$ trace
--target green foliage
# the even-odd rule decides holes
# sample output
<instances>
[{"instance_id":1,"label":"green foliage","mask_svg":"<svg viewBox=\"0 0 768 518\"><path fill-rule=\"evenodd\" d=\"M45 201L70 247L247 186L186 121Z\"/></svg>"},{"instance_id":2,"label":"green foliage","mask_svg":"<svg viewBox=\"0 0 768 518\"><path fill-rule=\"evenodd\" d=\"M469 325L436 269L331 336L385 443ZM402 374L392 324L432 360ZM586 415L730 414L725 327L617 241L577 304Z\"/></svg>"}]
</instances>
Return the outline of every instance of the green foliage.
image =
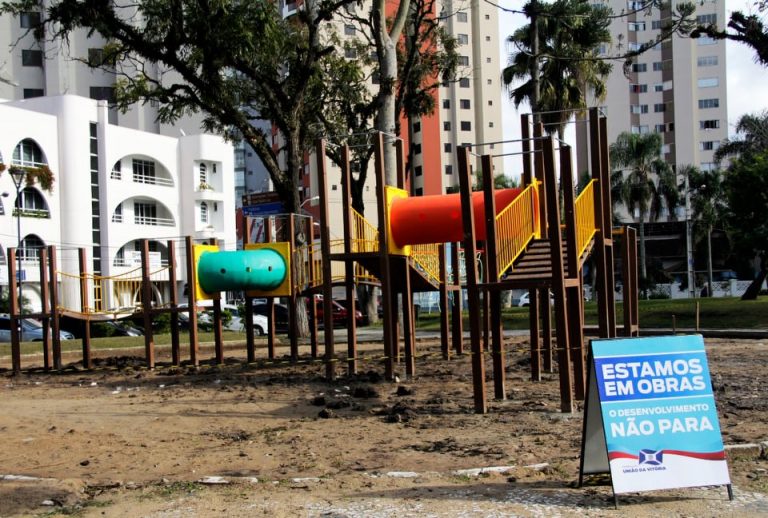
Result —
<instances>
[{"instance_id":1,"label":"green foliage","mask_svg":"<svg viewBox=\"0 0 768 518\"><path fill-rule=\"evenodd\" d=\"M726 157L737 156L743 156L763 151L768 149L768 111L764 111L756 114L744 114L738 120L736 126L736 137L725 140L715 153L715 159L719 161Z\"/></svg>"},{"instance_id":2,"label":"green foliage","mask_svg":"<svg viewBox=\"0 0 768 518\"><path fill-rule=\"evenodd\" d=\"M727 219L728 227L737 253L743 257L754 257L755 251L768 250L768 149L741 157L733 161L724 179L724 186L728 202L729 212Z\"/></svg>"},{"instance_id":3,"label":"green foliage","mask_svg":"<svg viewBox=\"0 0 768 518\"><path fill-rule=\"evenodd\" d=\"M727 27L730 31L726 29L721 29L715 24L697 26L692 32L690 37L697 38L704 35L718 39L726 39L743 43L755 50L757 62L763 65L768 65L768 30L760 17L768 7L765 1L759 1L754 3L759 13L746 15L739 11L732 12Z\"/></svg>"},{"instance_id":4,"label":"green foliage","mask_svg":"<svg viewBox=\"0 0 768 518\"><path fill-rule=\"evenodd\" d=\"M520 51L511 55L509 64L502 72L503 83L510 89L511 97L517 108L523 101L528 101L535 112L542 112L542 120L548 133L561 132L572 114L572 110L586 108L586 96L590 91L600 100L605 96L605 79L613 67L607 62L597 58L600 45L610 43L610 26L609 10L604 7L596 6L584 0L558 0L550 4L539 3L536 14L539 39L538 56L533 56L533 42L530 25L525 25L514 32L507 41ZM539 76L539 98L535 100L535 86L531 76L534 58L538 58ZM529 2L526 7L530 18L532 6ZM521 85L511 88L520 80L525 80Z\"/></svg>"},{"instance_id":5,"label":"green foliage","mask_svg":"<svg viewBox=\"0 0 768 518\"><path fill-rule=\"evenodd\" d=\"M5 288L0 295L0 313L10 313L9 289ZM31 313L31 305L30 301L27 297L22 294L21 301L21 313Z\"/></svg>"}]
</instances>

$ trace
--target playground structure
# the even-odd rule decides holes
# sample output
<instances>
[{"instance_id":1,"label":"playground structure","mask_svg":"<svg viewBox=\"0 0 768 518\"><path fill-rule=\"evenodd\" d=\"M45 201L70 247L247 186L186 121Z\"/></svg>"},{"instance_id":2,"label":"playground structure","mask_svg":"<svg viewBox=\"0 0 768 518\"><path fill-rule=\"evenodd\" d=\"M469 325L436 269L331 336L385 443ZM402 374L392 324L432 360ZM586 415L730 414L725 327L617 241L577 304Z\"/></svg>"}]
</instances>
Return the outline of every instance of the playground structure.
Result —
<instances>
[{"instance_id":1,"label":"playground structure","mask_svg":"<svg viewBox=\"0 0 768 518\"><path fill-rule=\"evenodd\" d=\"M600 337L617 336L613 293L613 242L605 120L593 108L589 113L591 180L576 198L572 188L564 189L562 216L557 193L557 168L563 185L573 186L570 148L562 143L556 151L554 137L544 136L540 124L532 128L528 116L523 116L523 188L471 193L470 147L458 148L460 194L409 198L407 192L402 142L397 139L397 186L386 186L383 158L384 138L380 133L374 141L378 226L373 225L351 208L349 147L343 149L342 184L343 238L330 240L325 142L317 144L320 240L315 241L313 218L296 215L261 217L265 243L244 243L245 251L221 252L215 245L201 246L186 238L186 271L189 282L188 307L179 309L176 290L171 289L168 305L153 304L153 284L164 278L173 286L177 275L174 242L168 241L168 267L151 272L147 240L142 242L140 276L103 280L85 273L83 251L79 276L81 306L77 311L60 307L58 300L56 250L51 247L40 256L42 312L31 315L53 329L53 356L46 339L43 344L45 368L62 369L58 334L60 314L70 314L89 321L118 317L98 307L96 294L105 289L103 283L134 283L132 290L142 296L137 309L145 324L145 355L149 369L155 366L152 317L170 313L172 334L172 363L181 364L177 314L189 312L189 360L194 366L200 363L195 309L200 299L213 300L215 362L223 362L220 291L244 289L247 361L255 362L252 303L255 298L267 298L268 313L272 313L276 296L288 298L290 361L298 361L298 297L323 294L323 328L332 329L332 285L345 285L347 302L355 299L355 284L370 283L381 285L383 311L384 377L394 378L396 365L403 360L406 377L415 375L414 292L435 291L440 293L442 356L465 355L461 315L461 289L467 291L475 411L487 412L484 351L491 349L495 398L505 398L505 358L500 313L500 291L524 288L530 291L531 378L541 380L543 370L553 372L552 356L556 351L563 412L573 411L575 400L584 398L583 266L589 257L593 257ZM621 232L624 291L624 335L637 335L637 290L636 243L632 229ZM324 333L324 362L328 379L336 375L338 361L346 361L349 374L358 371L355 318L347 318L347 358L337 359L333 333ZM308 304L312 358L318 358L316 304ZM493 156L482 155L483 185L493 186ZM12 334L12 360L14 372L21 369L18 332ZM83 366L91 369L90 338L88 331L83 338ZM267 338L267 358L275 359L275 328L271 323ZM553 293L557 348L552 346L549 290ZM15 293L15 250L9 249L10 292ZM476 260L478 241L483 243L484 278L480 280ZM460 284L459 247L467 257L465 285ZM16 297L10 297L12 325L20 316ZM245 235L249 237L253 218L245 218ZM398 307L402 307L402 331L397 321ZM450 262L446 257L446 243L450 243ZM403 359L399 348L403 334Z\"/></svg>"}]
</instances>

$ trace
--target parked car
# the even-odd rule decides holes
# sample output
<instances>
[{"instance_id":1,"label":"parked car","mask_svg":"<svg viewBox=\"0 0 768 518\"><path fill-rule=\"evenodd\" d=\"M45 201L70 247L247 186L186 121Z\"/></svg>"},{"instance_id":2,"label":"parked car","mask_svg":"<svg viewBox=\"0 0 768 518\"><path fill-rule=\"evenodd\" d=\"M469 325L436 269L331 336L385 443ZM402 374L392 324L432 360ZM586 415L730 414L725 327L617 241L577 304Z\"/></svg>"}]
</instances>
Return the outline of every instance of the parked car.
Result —
<instances>
[{"instance_id":1,"label":"parked car","mask_svg":"<svg viewBox=\"0 0 768 518\"><path fill-rule=\"evenodd\" d=\"M359 302L355 299L355 314L356 322L358 326L364 326L369 325L370 321L367 315L359 309ZM349 302L345 299L335 299L336 301L348 311L349 311Z\"/></svg>"},{"instance_id":2,"label":"parked car","mask_svg":"<svg viewBox=\"0 0 768 518\"><path fill-rule=\"evenodd\" d=\"M36 320L24 318L20 320L20 325L22 334L21 341L42 341L44 337L42 323ZM9 314L0 314L0 342L11 342L11 319ZM61 340L69 340L74 339L74 335L67 331L61 329L59 335Z\"/></svg>"},{"instance_id":3,"label":"parked car","mask_svg":"<svg viewBox=\"0 0 768 518\"><path fill-rule=\"evenodd\" d=\"M135 337L140 336L144 336L144 332L140 329L127 322L119 321L105 321L95 323L92 330L92 336L96 337L101 336L131 336ZM104 333L94 333L100 326L103 326Z\"/></svg>"},{"instance_id":4,"label":"parked car","mask_svg":"<svg viewBox=\"0 0 768 518\"><path fill-rule=\"evenodd\" d=\"M347 326L348 312L347 308L335 300L332 300L332 311L333 327L343 327ZM318 322L318 327L322 327L324 320L324 310L323 297L318 295L314 297ZM355 319L357 325L361 325L363 317L361 311L355 311Z\"/></svg>"},{"instance_id":5,"label":"parked car","mask_svg":"<svg viewBox=\"0 0 768 518\"><path fill-rule=\"evenodd\" d=\"M289 319L288 316L288 307L282 304L274 303L274 319L273 323L275 327L275 331L279 333L283 333L287 332ZM260 302L252 305L254 316L262 316L265 322L264 327L265 334L267 330L268 315L266 302Z\"/></svg>"}]
</instances>

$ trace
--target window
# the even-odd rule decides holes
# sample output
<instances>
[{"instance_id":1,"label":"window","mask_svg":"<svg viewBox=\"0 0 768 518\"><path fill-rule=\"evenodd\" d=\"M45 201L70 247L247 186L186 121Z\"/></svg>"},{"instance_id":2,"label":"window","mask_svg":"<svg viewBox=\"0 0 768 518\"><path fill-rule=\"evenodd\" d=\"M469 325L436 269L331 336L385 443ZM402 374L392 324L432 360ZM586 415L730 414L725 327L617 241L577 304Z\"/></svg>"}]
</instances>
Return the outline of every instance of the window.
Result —
<instances>
[{"instance_id":1,"label":"window","mask_svg":"<svg viewBox=\"0 0 768 518\"><path fill-rule=\"evenodd\" d=\"M489 122L489 128L493 128L494 126L494 122Z\"/></svg>"},{"instance_id":2,"label":"window","mask_svg":"<svg viewBox=\"0 0 768 518\"><path fill-rule=\"evenodd\" d=\"M631 129L631 133L636 134L645 134L649 132L649 126L647 125L641 125L639 126L632 126Z\"/></svg>"},{"instance_id":3,"label":"window","mask_svg":"<svg viewBox=\"0 0 768 518\"><path fill-rule=\"evenodd\" d=\"M642 31L646 30L646 23L644 22L628 22L628 31L631 32Z\"/></svg>"},{"instance_id":4,"label":"window","mask_svg":"<svg viewBox=\"0 0 768 518\"><path fill-rule=\"evenodd\" d=\"M703 130L719 129L720 127L720 122L717 118L713 120L701 120L700 123L700 129Z\"/></svg>"},{"instance_id":5,"label":"window","mask_svg":"<svg viewBox=\"0 0 768 518\"><path fill-rule=\"evenodd\" d=\"M466 34L458 34L457 36L457 40L458 44L463 45L465 45L469 43L468 35Z\"/></svg>"},{"instance_id":6,"label":"window","mask_svg":"<svg viewBox=\"0 0 768 518\"><path fill-rule=\"evenodd\" d=\"M669 144L664 144L662 147L662 154L669 154L671 151L671 145Z\"/></svg>"},{"instance_id":7,"label":"window","mask_svg":"<svg viewBox=\"0 0 768 518\"><path fill-rule=\"evenodd\" d=\"M451 164L446 164L444 170L446 175L450 175L453 173L453 169Z\"/></svg>"},{"instance_id":8,"label":"window","mask_svg":"<svg viewBox=\"0 0 768 518\"><path fill-rule=\"evenodd\" d=\"M637 73L642 72L646 72L647 70L647 64L643 63L637 63L632 65L632 71Z\"/></svg>"},{"instance_id":9,"label":"window","mask_svg":"<svg viewBox=\"0 0 768 518\"><path fill-rule=\"evenodd\" d=\"M492 61L491 57L487 57L486 59L486 63L491 63Z\"/></svg>"},{"instance_id":10,"label":"window","mask_svg":"<svg viewBox=\"0 0 768 518\"><path fill-rule=\"evenodd\" d=\"M718 66L718 56L704 56L697 59L697 66L699 67Z\"/></svg>"},{"instance_id":11,"label":"window","mask_svg":"<svg viewBox=\"0 0 768 518\"><path fill-rule=\"evenodd\" d=\"M637 51L641 50L642 44L638 42L628 42L627 45L628 50L633 51Z\"/></svg>"},{"instance_id":12,"label":"window","mask_svg":"<svg viewBox=\"0 0 768 518\"><path fill-rule=\"evenodd\" d=\"M489 20L490 19L490 15L489 14L485 14L485 16L484 16L486 20Z\"/></svg>"},{"instance_id":13,"label":"window","mask_svg":"<svg viewBox=\"0 0 768 518\"><path fill-rule=\"evenodd\" d=\"M647 86L647 84L630 84L629 86L631 94L632 93L645 93L648 91Z\"/></svg>"},{"instance_id":14,"label":"window","mask_svg":"<svg viewBox=\"0 0 768 518\"><path fill-rule=\"evenodd\" d=\"M710 172L716 170L717 166L714 162L702 162L700 166L700 170L703 172Z\"/></svg>"},{"instance_id":15,"label":"window","mask_svg":"<svg viewBox=\"0 0 768 518\"><path fill-rule=\"evenodd\" d=\"M491 41L491 37L490 36L486 36L485 38L485 42L486 41L490 42Z\"/></svg>"},{"instance_id":16,"label":"window","mask_svg":"<svg viewBox=\"0 0 768 518\"><path fill-rule=\"evenodd\" d=\"M134 182L143 183L150 183L154 184L155 174L155 164L153 161L137 159L133 159L132 162L133 178Z\"/></svg>"},{"instance_id":17,"label":"window","mask_svg":"<svg viewBox=\"0 0 768 518\"><path fill-rule=\"evenodd\" d=\"M663 90L663 84L655 84L654 87L654 92L662 92Z\"/></svg>"},{"instance_id":18,"label":"window","mask_svg":"<svg viewBox=\"0 0 768 518\"><path fill-rule=\"evenodd\" d=\"M696 20L697 24L702 25L717 25L717 14L704 14L702 15L697 15Z\"/></svg>"},{"instance_id":19,"label":"window","mask_svg":"<svg viewBox=\"0 0 768 518\"><path fill-rule=\"evenodd\" d=\"M36 167L46 164L46 162L41 149L33 139L23 139L16 147L13 152L11 165L15 165L25 167L29 166Z\"/></svg>"},{"instance_id":20,"label":"window","mask_svg":"<svg viewBox=\"0 0 768 518\"><path fill-rule=\"evenodd\" d=\"M200 222L205 224L209 223L209 215L208 206L206 202L201 202L200 209Z\"/></svg>"},{"instance_id":21,"label":"window","mask_svg":"<svg viewBox=\"0 0 768 518\"><path fill-rule=\"evenodd\" d=\"M637 10L641 10L645 8L643 0L631 0L627 2L627 6L629 10L633 11Z\"/></svg>"},{"instance_id":22,"label":"window","mask_svg":"<svg viewBox=\"0 0 768 518\"><path fill-rule=\"evenodd\" d=\"M654 20L651 22L651 26L652 30L660 30L662 27L662 21L660 20Z\"/></svg>"},{"instance_id":23,"label":"window","mask_svg":"<svg viewBox=\"0 0 768 518\"><path fill-rule=\"evenodd\" d=\"M630 105L630 110L632 114L647 114L648 112L648 105Z\"/></svg>"},{"instance_id":24,"label":"window","mask_svg":"<svg viewBox=\"0 0 768 518\"><path fill-rule=\"evenodd\" d=\"M656 124L654 128L655 133L664 133L665 131L665 124Z\"/></svg>"},{"instance_id":25,"label":"window","mask_svg":"<svg viewBox=\"0 0 768 518\"><path fill-rule=\"evenodd\" d=\"M453 152L452 151L452 144L450 143L445 143L444 146L444 152L449 153Z\"/></svg>"},{"instance_id":26,"label":"window","mask_svg":"<svg viewBox=\"0 0 768 518\"><path fill-rule=\"evenodd\" d=\"M416 188L414 194L416 196L422 196L423 194L423 188L419 187L420 188Z\"/></svg>"},{"instance_id":27,"label":"window","mask_svg":"<svg viewBox=\"0 0 768 518\"><path fill-rule=\"evenodd\" d=\"M41 21L41 12L27 11L19 14L21 28L26 28L28 29L35 28L40 25Z\"/></svg>"},{"instance_id":28,"label":"window","mask_svg":"<svg viewBox=\"0 0 768 518\"><path fill-rule=\"evenodd\" d=\"M38 50L30 50L26 49L22 51L22 65L32 67L42 67L43 59L42 51Z\"/></svg>"},{"instance_id":29,"label":"window","mask_svg":"<svg viewBox=\"0 0 768 518\"><path fill-rule=\"evenodd\" d=\"M699 109L719 108L719 99L715 98L716 99L701 99L698 101L698 105Z\"/></svg>"},{"instance_id":30,"label":"window","mask_svg":"<svg viewBox=\"0 0 768 518\"><path fill-rule=\"evenodd\" d=\"M25 88L23 91L23 98L26 99L37 97L41 97L45 95L43 89L29 89Z\"/></svg>"},{"instance_id":31,"label":"window","mask_svg":"<svg viewBox=\"0 0 768 518\"><path fill-rule=\"evenodd\" d=\"M372 84L376 85L380 84L380 74L378 71L374 71L371 76L371 80Z\"/></svg>"},{"instance_id":32,"label":"window","mask_svg":"<svg viewBox=\"0 0 768 518\"><path fill-rule=\"evenodd\" d=\"M487 84L490 85L492 84L492 79L488 78L490 79L487 79Z\"/></svg>"},{"instance_id":33,"label":"window","mask_svg":"<svg viewBox=\"0 0 768 518\"><path fill-rule=\"evenodd\" d=\"M19 252L21 260L25 262L39 262L40 258L40 250L45 247L45 243L36 235L28 235L22 240Z\"/></svg>"},{"instance_id":34,"label":"window","mask_svg":"<svg viewBox=\"0 0 768 518\"><path fill-rule=\"evenodd\" d=\"M98 67L104 65L114 65L114 62L108 59L105 59L104 50L101 48L88 48L88 64L93 67Z\"/></svg>"},{"instance_id":35,"label":"window","mask_svg":"<svg viewBox=\"0 0 768 518\"><path fill-rule=\"evenodd\" d=\"M157 225L157 211L154 203L148 203L134 202L134 223L141 225Z\"/></svg>"},{"instance_id":36,"label":"window","mask_svg":"<svg viewBox=\"0 0 768 518\"><path fill-rule=\"evenodd\" d=\"M451 131L451 122L449 121L444 121L443 124L443 130L446 131Z\"/></svg>"},{"instance_id":37,"label":"window","mask_svg":"<svg viewBox=\"0 0 768 518\"><path fill-rule=\"evenodd\" d=\"M468 21L468 16L466 12L461 11L457 13L457 21L460 22L464 23Z\"/></svg>"},{"instance_id":38,"label":"window","mask_svg":"<svg viewBox=\"0 0 768 518\"><path fill-rule=\"evenodd\" d=\"M421 154L422 150L421 145L420 143L416 144L413 144L414 154Z\"/></svg>"},{"instance_id":39,"label":"window","mask_svg":"<svg viewBox=\"0 0 768 518\"><path fill-rule=\"evenodd\" d=\"M350 36L354 36L356 33L356 29L354 25L346 24L344 27L344 31L345 35Z\"/></svg>"},{"instance_id":40,"label":"window","mask_svg":"<svg viewBox=\"0 0 768 518\"><path fill-rule=\"evenodd\" d=\"M460 102L460 108L463 109L470 109L470 106L471 104L469 99L461 99Z\"/></svg>"},{"instance_id":41,"label":"window","mask_svg":"<svg viewBox=\"0 0 768 518\"><path fill-rule=\"evenodd\" d=\"M666 91L671 90L673 87L673 81L671 80L667 80L669 81L664 81L663 86L663 90Z\"/></svg>"},{"instance_id":42,"label":"window","mask_svg":"<svg viewBox=\"0 0 768 518\"><path fill-rule=\"evenodd\" d=\"M442 107L445 109L450 109L450 100L448 99L444 99L442 103Z\"/></svg>"},{"instance_id":43,"label":"window","mask_svg":"<svg viewBox=\"0 0 768 518\"><path fill-rule=\"evenodd\" d=\"M461 78L459 81L459 86L462 88L469 88L470 86L470 82L468 78Z\"/></svg>"},{"instance_id":44,"label":"window","mask_svg":"<svg viewBox=\"0 0 768 518\"><path fill-rule=\"evenodd\" d=\"M471 122L469 121L461 121L460 125L462 131L471 131Z\"/></svg>"},{"instance_id":45,"label":"window","mask_svg":"<svg viewBox=\"0 0 768 518\"><path fill-rule=\"evenodd\" d=\"M463 66L469 66L469 58L470 57L461 55L459 56L458 57L458 65Z\"/></svg>"},{"instance_id":46,"label":"window","mask_svg":"<svg viewBox=\"0 0 768 518\"><path fill-rule=\"evenodd\" d=\"M717 150L720 146L720 141L704 141L700 142L700 150L705 151L712 151Z\"/></svg>"},{"instance_id":47,"label":"window","mask_svg":"<svg viewBox=\"0 0 768 518\"><path fill-rule=\"evenodd\" d=\"M422 176L423 172L423 170L422 166L415 166L414 171L414 176L417 177Z\"/></svg>"},{"instance_id":48,"label":"window","mask_svg":"<svg viewBox=\"0 0 768 518\"><path fill-rule=\"evenodd\" d=\"M697 83L699 88L705 88L716 87L719 85L719 81L717 77L712 77L714 78L703 78L698 80Z\"/></svg>"},{"instance_id":49,"label":"window","mask_svg":"<svg viewBox=\"0 0 768 518\"><path fill-rule=\"evenodd\" d=\"M201 188L204 186L207 186L208 182L207 167L205 163L201 163L199 167L199 180Z\"/></svg>"},{"instance_id":50,"label":"window","mask_svg":"<svg viewBox=\"0 0 768 518\"><path fill-rule=\"evenodd\" d=\"M700 36L697 40L697 44L700 46L713 45L717 43L717 40L711 37L705 36Z\"/></svg>"},{"instance_id":51,"label":"window","mask_svg":"<svg viewBox=\"0 0 768 518\"><path fill-rule=\"evenodd\" d=\"M349 59L356 59L357 57L357 50L353 47L346 47L345 50L345 57Z\"/></svg>"},{"instance_id":52,"label":"window","mask_svg":"<svg viewBox=\"0 0 768 518\"><path fill-rule=\"evenodd\" d=\"M666 104L664 103L658 103L654 104L654 112L657 113L661 113L666 111Z\"/></svg>"},{"instance_id":53,"label":"window","mask_svg":"<svg viewBox=\"0 0 768 518\"><path fill-rule=\"evenodd\" d=\"M90 87L89 95L91 99L98 100L107 100L110 104L114 104L115 100L114 87Z\"/></svg>"}]
</instances>

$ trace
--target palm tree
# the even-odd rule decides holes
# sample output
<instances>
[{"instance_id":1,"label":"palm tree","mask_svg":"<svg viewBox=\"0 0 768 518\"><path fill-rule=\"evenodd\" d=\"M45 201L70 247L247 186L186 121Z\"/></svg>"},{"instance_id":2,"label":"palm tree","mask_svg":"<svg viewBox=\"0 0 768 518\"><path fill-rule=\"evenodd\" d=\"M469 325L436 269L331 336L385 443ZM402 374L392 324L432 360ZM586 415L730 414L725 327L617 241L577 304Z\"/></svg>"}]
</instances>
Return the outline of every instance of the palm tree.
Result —
<instances>
[{"instance_id":1,"label":"palm tree","mask_svg":"<svg viewBox=\"0 0 768 518\"><path fill-rule=\"evenodd\" d=\"M584 0L558 0L551 4L531 2L523 8L536 22L539 46L534 49L531 24L521 27L508 38L509 43L520 51L511 54L509 64L502 72L502 78L516 107L524 101L528 101L533 111L539 113L548 133L558 132L558 136L562 139L565 125L575 110L586 108L586 94L591 91L597 100L605 96L605 79L612 69L611 65L604 61L594 59L601 44L610 42L608 11L602 7L594 7ZM531 75L532 66L539 69L536 82ZM511 86L520 80L526 80L516 88Z\"/></svg>"},{"instance_id":2,"label":"palm tree","mask_svg":"<svg viewBox=\"0 0 768 518\"><path fill-rule=\"evenodd\" d=\"M715 158L718 162L727 157L738 155L742 155L764 151L768 148L768 111L764 111L756 114L745 114L740 117L736 125L736 129L737 137L732 139L725 139L715 154Z\"/></svg>"},{"instance_id":3,"label":"palm tree","mask_svg":"<svg viewBox=\"0 0 768 518\"><path fill-rule=\"evenodd\" d=\"M616 195L613 199L621 202L632 215L637 208L638 214L641 279L645 280L647 276L645 245L645 222L657 220L665 204L671 214L678 204L680 196L672 169L661 157L662 141L658 133L636 134L622 132L610 147L610 155L611 163L618 168L611 175L612 190Z\"/></svg>"},{"instance_id":4,"label":"palm tree","mask_svg":"<svg viewBox=\"0 0 768 518\"><path fill-rule=\"evenodd\" d=\"M712 250L711 235L715 225L719 222L727 207L722 175L719 170L701 171L693 166L684 166L679 172L688 177L688 181L693 218L695 225L696 234L707 240L707 253L708 295L712 296L713 273L712 260Z\"/></svg>"}]
</instances>

